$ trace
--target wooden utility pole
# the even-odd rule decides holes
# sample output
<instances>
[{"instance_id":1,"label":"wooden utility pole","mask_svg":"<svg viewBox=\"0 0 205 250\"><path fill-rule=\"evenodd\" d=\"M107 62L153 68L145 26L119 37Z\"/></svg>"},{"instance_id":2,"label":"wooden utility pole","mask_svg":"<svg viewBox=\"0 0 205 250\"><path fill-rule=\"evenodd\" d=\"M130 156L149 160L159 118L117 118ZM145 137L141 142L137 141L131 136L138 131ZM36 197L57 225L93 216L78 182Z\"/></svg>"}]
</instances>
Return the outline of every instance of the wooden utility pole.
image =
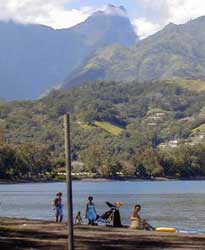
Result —
<instances>
[{"instance_id":1,"label":"wooden utility pole","mask_svg":"<svg viewBox=\"0 0 205 250\"><path fill-rule=\"evenodd\" d=\"M64 120L65 138L65 148L66 168L66 173L67 195L67 199L68 219L68 250L74 250L73 230L73 211L72 192L72 185L71 166L71 148L70 129L70 116L71 115L67 114L64 116Z\"/></svg>"}]
</instances>

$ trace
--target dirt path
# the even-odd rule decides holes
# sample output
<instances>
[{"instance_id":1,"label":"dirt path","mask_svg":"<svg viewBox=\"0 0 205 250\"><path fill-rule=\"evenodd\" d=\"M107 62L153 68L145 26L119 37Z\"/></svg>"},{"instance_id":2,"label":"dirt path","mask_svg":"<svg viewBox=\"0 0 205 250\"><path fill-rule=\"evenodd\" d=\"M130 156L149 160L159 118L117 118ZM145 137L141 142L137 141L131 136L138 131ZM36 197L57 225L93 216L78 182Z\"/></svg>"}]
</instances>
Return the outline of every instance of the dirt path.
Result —
<instances>
[{"instance_id":1,"label":"dirt path","mask_svg":"<svg viewBox=\"0 0 205 250\"><path fill-rule=\"evenodd\" d=\"M75 250L132 250L189 250L205 250L205 235L196 235L174 234L138 231L139 232L128 229L117 229L101 227L75 226ZM64 224L60 225L52 222L15 219L0 218L0 250L66 250L66 242L67 238L66 225Z\"/></svg>"}]
</instances>

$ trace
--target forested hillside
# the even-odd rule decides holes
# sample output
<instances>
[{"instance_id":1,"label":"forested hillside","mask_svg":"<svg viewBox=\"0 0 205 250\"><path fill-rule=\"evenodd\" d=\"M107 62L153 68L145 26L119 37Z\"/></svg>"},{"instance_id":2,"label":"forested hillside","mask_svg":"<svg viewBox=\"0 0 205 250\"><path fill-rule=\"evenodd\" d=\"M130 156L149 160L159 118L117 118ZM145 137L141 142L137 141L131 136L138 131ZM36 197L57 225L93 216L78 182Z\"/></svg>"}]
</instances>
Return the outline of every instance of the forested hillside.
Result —
<instances>
[{"instance_id":1,"label":"forested hillside","mask_svg":"<svg viewBox=\"0 0 205 250\"><path fill-rule=\"evenodd\" d=\"M205 82L199 81L176 80L174 81L154 81L141 83L137 82L124 83L120 82L106 82L88 83L81 87L65 91L55 90L47 96L37 101L18 101L0 104L0 127L1 151L0 167L5 166L4 162L9 160L8 169L4 169L0 177L14 177L16 172L20 176L27 176L30 171L35 177L39 171L53 176L57 170L64 166L63 115L68 112L72 115L72 160L84 163L73 166L75 171L89 171L104 176L109 176L121 172L125 175L142 177L161 176L184 177L194 177L205 176L205 143L204 139L205 131ZM6 157L7 153L14 156ZM15 169L18 165L20 170Z\"/></svg>"}]
</instances>

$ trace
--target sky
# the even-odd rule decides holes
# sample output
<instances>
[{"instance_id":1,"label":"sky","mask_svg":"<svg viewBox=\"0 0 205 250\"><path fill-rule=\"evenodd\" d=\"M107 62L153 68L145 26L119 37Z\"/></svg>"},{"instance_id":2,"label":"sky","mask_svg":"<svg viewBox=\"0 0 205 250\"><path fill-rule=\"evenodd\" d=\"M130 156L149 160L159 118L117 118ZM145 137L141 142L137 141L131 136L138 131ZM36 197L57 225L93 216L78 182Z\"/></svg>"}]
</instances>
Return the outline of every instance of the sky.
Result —
<instances>
[{"instance_id":1,"label":"sky","mask_svg":"<svg viewBox=\"0 0 205 250\"><path fill-rule=\"evenodd\" d=\"M108 1L104 0L0 0L0 20L13 20L22 23L32 23L43 24L55 28L55 29L71 27L83 21L94 12L100 9L103 10L107 4L122 5L126 8L132 23L136 31L140 37L142 39L158 31L171 22L178 24L184 23L200 16L205 15L205 0L112 0Z\"/></svg>"}]
</instances>

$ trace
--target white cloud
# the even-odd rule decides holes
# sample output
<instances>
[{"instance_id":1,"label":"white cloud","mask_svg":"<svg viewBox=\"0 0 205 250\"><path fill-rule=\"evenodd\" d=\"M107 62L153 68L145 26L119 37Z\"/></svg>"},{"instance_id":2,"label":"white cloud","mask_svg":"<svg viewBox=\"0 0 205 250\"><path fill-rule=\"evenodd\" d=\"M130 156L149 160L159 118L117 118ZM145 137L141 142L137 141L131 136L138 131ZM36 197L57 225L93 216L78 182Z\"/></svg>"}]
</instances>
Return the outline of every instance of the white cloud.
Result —
<instances>
[{"instance_id":1,"label":"white cloud","mask_svg":"<svg viewBox=\"0 0 205 250\"><path fill-rule=\"evenodd\" d=\"M161 29L161 26L158 24L150 22L147 19L143 18L137 18L139 19L135 19L133 22L134 27L136 27L136 32L141 39L146 38L146 37L155 33Z\"/></svg>"},{"instance_id":2,"label":"white cloud","mask_svg":"<svg viewBox=\"0 0 205 250\"><path fill-rule=\"evenodd\" d=\"M18 22L23 23L38 23L50 26L56 28L63 28L70 27L85 20L94 10L92 7L85 7L78 9L66 10L65 4L72 0L0 0L0 20L8 20L12 19Z\"/></svg>"},{"instance_id":3,"label":"white cloud","mask_svg":"<svg viewBox=\"0 0 205 250\"><path fill-rule=\"evenodd\" d=\"M149 35L162 28L166 25L171 22L178 24L185 23L191 19L196 18L200 16L205 15L205 1L199 0L136 0L137 4L140 4L144 11L142 16L134 20L133 23L135 24L136 28L140 33L140 36L143 38Z\"/></svg>"},{"instance_id":4,"label":"white cloud","mask_svg":"<svg viewBox=\"0 0 205 250\"><path fill-rule=\"evenodd\" d=\"M85 20L89 15L96 10L92 7L85 7L78 9L72 9L70 10L65 8L66 4L76 0L0 0L0 20L7 20L12 19L18 22L25 23L38 23L50 26L56 28L63 28L70 27ZM201 0L136 0L136 6L140 5L143 8L142 15L137 17L132 21L135 26L138 33L141 38L145 38L147 36L156 32L170 22L173 22L177 24L183 23L193 18L195 18L205 14L205 1ZM101 10L105 10L105 7L100 7ZM120 13L124 13L122 9Z\"/></svg>"},{"instance_id":5,"label":"white cloud","mask_svg":"<svg viewBox=\"0 0 205 250\"><path fill-rule=\"evenodd\" d=\"M205 1L197 0L166 0L168 7L169 11L168 15L169 14L168 20L169 22L173 22L177 24L186 22L192 18L196 18L200 16L205 15Z\"/></svg>"}]
</instances>

